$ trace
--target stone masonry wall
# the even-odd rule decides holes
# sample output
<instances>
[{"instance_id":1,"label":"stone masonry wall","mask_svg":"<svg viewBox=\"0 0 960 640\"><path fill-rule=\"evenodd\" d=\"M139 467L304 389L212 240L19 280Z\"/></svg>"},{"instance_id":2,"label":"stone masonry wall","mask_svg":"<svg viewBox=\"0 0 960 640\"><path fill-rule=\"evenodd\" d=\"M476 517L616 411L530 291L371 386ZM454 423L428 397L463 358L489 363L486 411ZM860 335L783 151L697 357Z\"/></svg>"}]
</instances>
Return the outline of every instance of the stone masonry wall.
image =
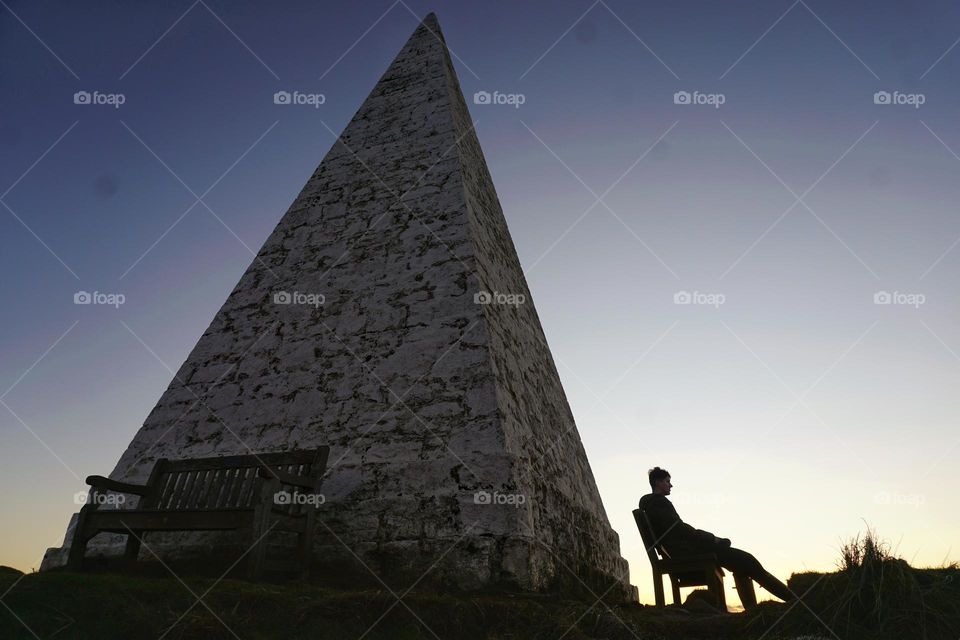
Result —
<instances>
[{"instance_id":1,"label":"stone masonry wall","mask_svg":"<svg viewBox=\"0 0 960 640\"><path fill-rule=\"evenodd\" d=\"M484 306L490 338L490 347L507 450L518 456L517 485L529 498L530 512L522 523L531 541L532 570L538 582L563 584L584 581L599 595L604 591L633 598L627 562L620 556L619 536L610 527L596 484L511 237L449 55L445 59L462 168L459 177L463 182L482 291L524 295L523 305L491 304Z\"/></svg>"}]
</instances>

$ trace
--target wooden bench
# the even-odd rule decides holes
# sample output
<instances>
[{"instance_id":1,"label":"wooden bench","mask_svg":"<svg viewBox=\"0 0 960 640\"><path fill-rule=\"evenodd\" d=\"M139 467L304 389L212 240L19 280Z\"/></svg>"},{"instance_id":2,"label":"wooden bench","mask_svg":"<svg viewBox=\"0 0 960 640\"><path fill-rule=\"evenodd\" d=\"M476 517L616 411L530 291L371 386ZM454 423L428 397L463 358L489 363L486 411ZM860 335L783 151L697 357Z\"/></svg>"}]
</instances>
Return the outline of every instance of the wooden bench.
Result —
<instances>
[{"instance_id":1,"label":"wooden bench","mask_svg":"<svg viewBox=\"0 0 960 640\"><path fill-rule=\"evenodd\" d=\"M297 534L297 557L302 578L308 574L317 503L323 502L318 493L329 455L329 446L311 450L177 460L158 459L145 485L123 483L100 476L89 476L86 481L90 487L88 499L79 514L67 563L67 570L82 571L87 542L98 533L108 532L128 535L123 559L131 563L136 561L144 535L148 532L233 530L242 532L251 546L247 563L247 575L254 579L261 575L268 531L287 531ZM133 509L114 508L100 509L108 492L141 496Z\"/></svg>"},{"instance_id":2,"label":"wooden bench","mask_svg":"<svg viewBox=\"0 0 960 640\"><path fill-rule=\"evenodd\" d=\"M662 577L666 573L672 587L674 605L681 604L680 587L706 586L714 598L721 611L727 612L723 583L724 572L715 555L711 553L672 558L655 536L653 528L646 513L640 509L634 509L633 514L650 562L653 573L656 607L665 607Z\"/></svg>"}]
</instances>

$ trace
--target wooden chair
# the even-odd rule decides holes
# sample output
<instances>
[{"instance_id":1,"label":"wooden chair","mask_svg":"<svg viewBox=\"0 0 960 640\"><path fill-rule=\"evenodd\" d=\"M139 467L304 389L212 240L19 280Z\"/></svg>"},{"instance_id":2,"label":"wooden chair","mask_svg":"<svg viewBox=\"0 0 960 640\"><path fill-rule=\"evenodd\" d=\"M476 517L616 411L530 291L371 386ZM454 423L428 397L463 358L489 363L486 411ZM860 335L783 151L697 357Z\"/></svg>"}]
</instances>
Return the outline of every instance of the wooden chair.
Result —
<instances>
[{"instance_id":1,"label":"wooden chair","mask_svg":"<svg viewBox=\"0 0 960 640\"><path fill-rule=\"evenodd\" d=\"M190 531L235 530L245 535L252 546L247 563L248 576L255 579L261 574L268 532L287 531L297 534L297 553L301 577L306 577L308 572L317 505L323 501L319 491L330 448L326 446L313 450L176 460L158 459L145 485L128 484L99 476L89 476L86 480L90 487L89 498L79 514L67 563L68 570L81 571L87 543L96 533L107 532L128 534L124 557L127 562L136 562L145 533L156 531ZM135 509L99 509L107 491L141 496Z\"/></svg>"},{"instance_id":2,"label":"wooden chair","mask_svg":"<svg viewBox=\"0 0 960 640\"><path fill-rule=\"evenodd\" d=\"M665 573L668 577L672 588L674 606L681 604L680 587L689 587L706 586L716 601L721 611L727 612L723 583L724 572L718 563L716 555L711 553L672 558L655 537L653 528L646 513L640 509L634 509L633 514L652 568L656 603L656 607L665 607L665 601L662 578Z\"/></svg>"}]
</instances>

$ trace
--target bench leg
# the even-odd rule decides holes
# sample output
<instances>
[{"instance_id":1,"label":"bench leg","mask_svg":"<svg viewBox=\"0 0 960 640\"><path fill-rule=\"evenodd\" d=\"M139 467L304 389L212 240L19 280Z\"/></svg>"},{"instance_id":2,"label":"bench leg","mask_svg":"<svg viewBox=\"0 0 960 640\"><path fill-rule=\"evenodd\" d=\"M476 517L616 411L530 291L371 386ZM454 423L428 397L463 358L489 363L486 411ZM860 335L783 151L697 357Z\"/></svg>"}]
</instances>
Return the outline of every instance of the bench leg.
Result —
<instances>
[{"instance_id":1,"label":"bench leg","mask_svg":"<svg viewBox=\"0 0 960 640\"><path fill-rule=\"evenodd\" d=\"M716 574L711 577L709 588L709 590L714 597L718 607L723 612L727 612L727 607L726 603L722 575Z\"/></svg>"},{"instance_id":2,"label":"bench leg","mask_svg":"<svg viewBox=\"0 0 960 640\"><path fill-rule=\"evenodd\" d=\"M251 541L253 546L249 554L247 569L248 578L252 580L258 580L262 573L265 554L266 544L261 527L255 526L251 532Z\"/></svg>"},{"instance_id":3,"label":"bench leg","mask_svg":"<svg viewBox=\"0 0 960 640\"><path fill-rule=\"evenodd\" d=\"M673 596L673 600L674 604L678 606L682 604L681 597L680 588L677 582L676 583L671 576L670 580L672 585Z\"/></svg>"},{"instance_id":4,"label":"bench leg","mask_svg":"<svg viewBox=\"0 0 960 640\"><path fill-rule=\"evenodd\" d=\"M79 572L83 570L83 561L87 544L91 537L86 530L87 512L90 505L85 505L79 512L70 549L66 566L67 570Z\"/></svg>"},{"instance_id":5,"label":"bench leg","mask_svg":"<svg viewBox=\"0 0 960 640\"><path fill-rule=\"evenodd\" d=\"M654 580L655 602L657 607L661 608L665 607L665 600L662 579L663 575L655 571L653 576Z\"/></svg>"},{"instance_id":6,"label":"bench leg","mask_svg":"<svg viewBox=\"0 0 960 640\"><path fill-rule=\"evenodd\" d=\"M315 514L309 511L305 516L305 520L304 531L298 535L298 560L300 565L299 570L301 580L306 580L309 575L310 564L312 559L312 551L313 535L315 520ZM312 507L307 506L308 510Z\"/></svg>"},{"instance_id":7,"label":"bench leg","mask_svg":"<svg viewBox=\"0 0 960 640\"><path fill-rule=\"evenodd\" d=\"M307 532L298 534L298 550L297 555L299 567L299 575L301 580L307 579L309 572L309 564L311 555L310 550L310 544L311 538Z\"/></svg>"},{"instance_id":8,"label":"bench leg","mask_svg":"<svg viewBox=\"0 0 960 640\"><path fill-rule=\"evenodd\" d=\"M131 531L128 535L124 555L124 562L130 564L135 564L138 558L144 533L139 531Z\"/></svg>"},{"instance_id":9,"label":"bench leg","mask_svg":"<svg viewBox=\"0 0 960 640\"><path fill-rule=\"evenodd\" d=\"M252 548L249 553L249 559L247 567L247 571L249 579L255 580L259 579L262 573L265 556L266 555L267 533L270 529L269 525L270 515L270 509L268 505L255 508L255 511L250 532Z\"/></svg>"},{"instance_id":10,"label":"bench leg","mask_svg":"<svg viewBox=\"0 0 960 640\"><path fill-rule=\"evenodd\" d=\"M83 561L88 538L77 535L75 535L69 551L66 567L68 571L80 572L83 568Z\"/></svg>"}]
</instances>

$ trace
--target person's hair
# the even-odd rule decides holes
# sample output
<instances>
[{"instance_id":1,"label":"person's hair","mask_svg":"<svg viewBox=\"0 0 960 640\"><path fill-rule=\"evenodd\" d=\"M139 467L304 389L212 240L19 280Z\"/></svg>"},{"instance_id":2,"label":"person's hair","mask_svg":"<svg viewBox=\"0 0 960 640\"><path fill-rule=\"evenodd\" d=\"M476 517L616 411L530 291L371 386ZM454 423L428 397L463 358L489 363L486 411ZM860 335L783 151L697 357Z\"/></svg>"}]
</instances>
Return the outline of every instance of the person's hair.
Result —
<instances>
[{"instance_id":1,"label":"person's hair","mask_svg":"<svg viewBox=\"0 0 960 640\"><path fill-rule=\"evenodd\" d=\"M669 478L670 476L669 472L659 467L655 467L648 471L648 476L649 482L651 489L655 488L655 485L658 481Z\"/></svg>"}]
</instances>

